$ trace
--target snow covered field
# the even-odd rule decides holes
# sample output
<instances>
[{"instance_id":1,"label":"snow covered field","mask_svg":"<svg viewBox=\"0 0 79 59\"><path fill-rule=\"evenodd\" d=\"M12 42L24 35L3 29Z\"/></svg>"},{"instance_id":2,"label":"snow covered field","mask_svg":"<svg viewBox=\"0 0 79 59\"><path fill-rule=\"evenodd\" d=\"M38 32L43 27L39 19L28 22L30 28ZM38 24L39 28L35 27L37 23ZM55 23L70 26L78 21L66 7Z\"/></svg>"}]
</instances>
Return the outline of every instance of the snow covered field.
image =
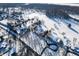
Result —
<instances>
[{"instance_id":1,"label":"snow covered field","mask_svg":"<svg viewBox=\"0 0 79 59\"><path fill-rule=\"evenodd\" d=\"M77 14L77 18L75 15L71 14L68 13L66 17L66 13L64 12L62 13L61 11L64 9L58 10L55 12L55 8L54 10L52 9L54 12L50 12L47 16L48 9L44 10L36 9L25 8L25 9L21 7L17 7L15 8L11 7L9 8L5 8L1 11L7 12L5 14L0 14L3 15L0 17L4 18L0 20L0 45L1 43L0 48L0 55L9 55L7 56L14 55L28 56L31 55L50 56L58 56L71 55L76 56L74 55L79 55L79 22L75 20L78 20L79 18ZM4 17L2 17L4 15L5 15L5 19ZM8 47L10 49L8 52ZM48 16L52 15L51 16L51 17ZM7 49L7 52L4 51L6 51ZM6 36L3 36L4 35Z\"/></svg>"}]
</instances>

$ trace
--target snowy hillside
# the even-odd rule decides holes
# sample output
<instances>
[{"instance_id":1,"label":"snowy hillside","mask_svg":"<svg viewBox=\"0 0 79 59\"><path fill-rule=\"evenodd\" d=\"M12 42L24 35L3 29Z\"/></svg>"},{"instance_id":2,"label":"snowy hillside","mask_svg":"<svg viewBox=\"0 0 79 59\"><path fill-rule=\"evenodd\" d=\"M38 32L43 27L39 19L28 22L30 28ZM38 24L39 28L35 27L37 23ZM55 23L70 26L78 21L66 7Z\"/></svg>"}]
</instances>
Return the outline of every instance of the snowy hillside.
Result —
<instances>
[{"instance_id":1,"label":"snowy hillside","mask_svg":"<svg viewBox=\"0 0 79 59\"><path fill-rule=\"evenodd\" d=\"M32 55L39 56L58 56L75 55L79 55L79 39L78 41L79 37L79 21L77 17L73 15L75 14L73 14L74 12L78 17L79 15L77 14L76 13L76 11L70 12L70 8L68 12L68 10L64 10L62 6L62 9L54 9L56 8L52 9L53 8L49 9L47 6L47 9L38 9L41 8L38 4L39 7L35 9L33 8L34 9L27 8L23 8L26 6L22 7L8 7L2 8L1 6L0 11L0 55L5 55L12 56L10 55L23 56L34 56ZM30 4L29 7L31 7ZM72 8L71 9L72 11Z\"/></svg>"}]
</instances>

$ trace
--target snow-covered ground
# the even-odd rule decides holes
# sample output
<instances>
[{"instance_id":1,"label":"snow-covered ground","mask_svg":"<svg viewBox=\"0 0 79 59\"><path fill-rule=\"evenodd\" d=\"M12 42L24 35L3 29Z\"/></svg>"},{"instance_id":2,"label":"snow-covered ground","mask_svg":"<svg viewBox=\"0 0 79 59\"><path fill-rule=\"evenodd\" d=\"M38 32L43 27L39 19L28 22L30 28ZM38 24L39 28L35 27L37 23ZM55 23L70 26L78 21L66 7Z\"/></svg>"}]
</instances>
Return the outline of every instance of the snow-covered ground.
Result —
<instances>
[{"instance_id":1,"label":"snow-covered ground","mask_svg":"<svg viewBox=\"0 0 79 59\"><path fill-rule=\"evenodd\" d=\"M79 39L78 41L79 37L79 32L78 30L79 30L79 25L76 25L76 24L69 21L68 20L66 21L70 22L71 26L71 28L69 28L67 24L66 25L65 21L61 21L61 18L60 20L59 18L60 22L58 23L56 22L52 19L46 16L45 13L33 12L35 13L31 13L27 15L26 16L25 18L28 18L26 17L31 18L29 19L35 18L41 21L42 23L41 27L43 30L44 31L48 30L48 31L52 30L51 31L48 35L49 36L54 40L62 40L64 44L64 45L69 46L73 47L71 48L78 47L79 47L78 44L79 46ZM40 50L41 53L41 49L42 49L44 48L40 48L38 44L39 49L35 48L32 46L34 44L36 46L34 42L33 44L29 46L32 47L35 51L38 50ZM74 30L78 31L78 32L78 33L77 33L71 29L72 27ZM26 44L28 44L29 45L28 43L31 43L29 42L28 41L27 39ZM33 42L35 41L31 39L32 41L31 42ZM40 43L40 38L38 40ZM56 54L59 54L57 51ZM30 23L28 23L29 25L30 27ZM55 54L53 51L52 56L53 54L54 53ZM49 49L46 50L49 51ZM40 53L38 51L36 52ZM37 41L36 39L35 42ZM32 36L34 37L34 35ZM37 37L36 35L35 37ZM44 53L43 55L45 55ZM25 15L25 14L24 13L24 15ZM34 20L35 20L36 19L34 19ZM59 23L60 23L60 24L59 25ZM54 33L55 33L55 34L54 35ZM64 34L63 35L63 33L64 33ZM33 38L33 39L34 39L35 38ZM69 41L69 42L68 43L68 41ZM76 42L76 43L75 44L75 42ZM42 44L42 43L41 42L41 44ZM45 46L45 45L44 44L44 46ZM51 53L51 52L50 51L50 53ZM64 53L64 52L63 51L63 53ZM47 55L48 55L48 54L47 53ZM60 53L60 55L61 55L61 54Z\"/></svg>"},{"instance_id":2,"label":"snow-covered ground","mask_svg":"<svg viewBox=\"0 0 79 59\"><path fill-rule=\"evenodd\" d=\"M71 17L76 19L79 20L79 15L73 14L69 14L70 17L71 15Z\"/></svg>"},{"instance_id":3,"label":"snow-covered ground","mask_svg":"<svg viewBox=\"0 0 79 59\"><path fill-rule=\"evenodd\" d=\"M53 40L57 42L61 41L62 39L64 46L68 46L74 49L75 47L79 47L79 39L78 41L79 37L79 25L74 22L74 20L72 23L73 18L77 19L79 18L77 16L76 18L73 14L73 17L72 15L68 15L72 17L72 19L68 20L69 19L63 19L63 22L62 19L58 18L55 17L54 19L52 15L52 18L50 18L47 16L45 10L44 12L40 10L38 11L34 9L27 9L23 11L21 12L23 12L22 16L24 21L28 21L26 23L19 27L22 27L24 29L25 27L26 31L29 27L29 31L24 34L23 37L21 35L20 39L27 45L31 47L34 51L40 55L49 55L47 56L56 55L64 55L65 51L64 48L60 47L59 47L57 51L54 51L48 48L56 49L56 46L52 46L52 45L48 47L48 46L47 44L53 41ZM24 46L20 43L18 43L18 39L15 41L11 41L15 43L12 45L15 45L11 47L13 47L10 53L12 53L16 51L16 52L20 52L18 51ZM10 22L10 18L9 20L7 19L0 21L0 23L7 25L8 22ZM22 34L24 33L20 33L20 28L18 27L16 28L15 26L15 30L16 30L18 34ZM10 30L5 26L0 25L0 27L2 27L7 30L7 29ZM0 34L3 35L1 34L3 31L1 32L0 30ZM47 31L49 32L45 34L46 31ZM68 55L72 55L74 54L70 54ZM17 23L16 20L15 22ZM14 34L16 35L15 32ZM45 50L43 49L46 48ZM7 55L9 54L4 54ZM52 39L49 39L50 38Z\"/></svg>"}]
</instances>

